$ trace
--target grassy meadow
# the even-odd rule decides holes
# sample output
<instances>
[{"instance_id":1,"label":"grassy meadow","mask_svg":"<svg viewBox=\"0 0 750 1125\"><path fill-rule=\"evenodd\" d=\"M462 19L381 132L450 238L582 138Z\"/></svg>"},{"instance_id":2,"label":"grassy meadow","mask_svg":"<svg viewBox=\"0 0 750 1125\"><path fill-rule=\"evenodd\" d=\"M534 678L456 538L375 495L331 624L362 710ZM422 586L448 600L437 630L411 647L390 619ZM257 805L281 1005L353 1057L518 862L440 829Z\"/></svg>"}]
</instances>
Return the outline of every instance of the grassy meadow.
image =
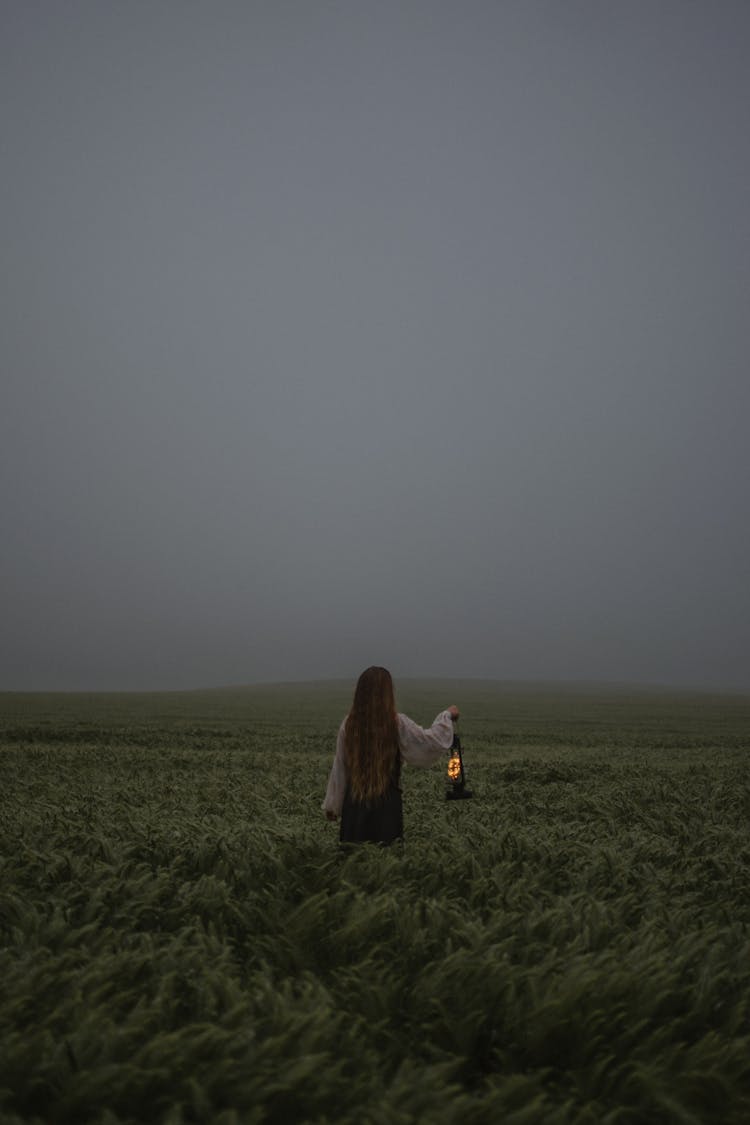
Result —
<instances>
[{"instance_id":1,"label":"grassy meadow","mask_svg":"<svg viewBox=\"0 0 750 1125\"><path fill-rule=\"evenodd\" d=\"M364 846L342 854L320 808L339 724L354 684L327 683L149 695L0 695L0 1123L76 1123L316 1123L510 1125L750 1122L750 697L596 688L407 681L397 685L399 708L426 725L440 708L456 702L472 802L445 802L445 765L402 773L406 841L402 850Z\"/></svg>"}]
</instances>

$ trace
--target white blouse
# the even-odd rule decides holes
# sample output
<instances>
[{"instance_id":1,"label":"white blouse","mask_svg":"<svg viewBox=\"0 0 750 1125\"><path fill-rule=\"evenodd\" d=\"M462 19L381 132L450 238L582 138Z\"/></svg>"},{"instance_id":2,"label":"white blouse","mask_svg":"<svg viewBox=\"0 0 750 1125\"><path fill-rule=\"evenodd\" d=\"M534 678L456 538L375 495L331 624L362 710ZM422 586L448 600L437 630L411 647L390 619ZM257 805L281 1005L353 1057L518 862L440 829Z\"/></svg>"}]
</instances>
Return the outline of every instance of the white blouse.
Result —
<instances>
[{"instance_id":1,"label":"white blouse","mask_svg":"<svg viewBox=\"0 0 750 1125\"><path fill-rule=\"evenodd\" d=\"M454 730L450 712L446 710L438 714L429 729L422 728L404 714L397 714L399 744L403 760L411 765L425 768L430 766L452 745ZM325 812L340 815L345 795L347 779L344 751L344 735L346 719L343 719L338 732L335 755L322 808Z\"/></svg>"}]
</instances>

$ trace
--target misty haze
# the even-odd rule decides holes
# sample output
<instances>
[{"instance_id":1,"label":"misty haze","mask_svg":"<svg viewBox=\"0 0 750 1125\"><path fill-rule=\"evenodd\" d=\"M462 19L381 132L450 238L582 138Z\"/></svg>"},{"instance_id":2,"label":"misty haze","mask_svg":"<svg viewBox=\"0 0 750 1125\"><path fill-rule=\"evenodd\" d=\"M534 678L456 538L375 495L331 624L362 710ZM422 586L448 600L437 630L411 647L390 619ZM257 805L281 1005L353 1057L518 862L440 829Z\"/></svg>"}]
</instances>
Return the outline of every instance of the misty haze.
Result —
<instances>
[{"instance_id":1,"label":"misty haze","mask_svg":"<svg viewBox=\"0 0 750 1125\"><path fill-rule=\"evenodd\" d=\"M0 16L3 262L0 313L3 550L0 688L7 690L167 689L356 676L367 664L385 664L395 676L614 681L750 690L748 362L748 141L750 9L745 3L505 3L140 5L13 3Z\"/></svg>"}]
</instances>

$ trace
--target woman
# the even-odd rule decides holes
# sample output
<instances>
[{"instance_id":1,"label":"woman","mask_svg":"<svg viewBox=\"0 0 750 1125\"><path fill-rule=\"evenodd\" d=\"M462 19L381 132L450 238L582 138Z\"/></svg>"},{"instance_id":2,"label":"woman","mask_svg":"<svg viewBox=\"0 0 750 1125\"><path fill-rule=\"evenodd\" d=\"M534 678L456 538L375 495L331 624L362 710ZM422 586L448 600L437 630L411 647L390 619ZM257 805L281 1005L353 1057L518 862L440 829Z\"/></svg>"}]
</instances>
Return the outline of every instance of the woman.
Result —
<instances>
[{"instance_id":1,"label":"woman","mask_svg":"<svg viewBox=\"0 0 750 1125\"><path fill-rule=\"evenodd\" d=\"M453 724L459 717L458 707L452 706L438 714L430 729L423 729L405 715L396 712L392 679L386 668L370 667L363 672L357 683L352 706L338 732L335 756L322 808L328 820L334 821L341 815L340 838L342 842L375 842L388 845L403 837L402 803L399 783L402 760L412 765L426 767L434 763L442 753L450 749L453 739Z\"/></svg>"}]
</instances>

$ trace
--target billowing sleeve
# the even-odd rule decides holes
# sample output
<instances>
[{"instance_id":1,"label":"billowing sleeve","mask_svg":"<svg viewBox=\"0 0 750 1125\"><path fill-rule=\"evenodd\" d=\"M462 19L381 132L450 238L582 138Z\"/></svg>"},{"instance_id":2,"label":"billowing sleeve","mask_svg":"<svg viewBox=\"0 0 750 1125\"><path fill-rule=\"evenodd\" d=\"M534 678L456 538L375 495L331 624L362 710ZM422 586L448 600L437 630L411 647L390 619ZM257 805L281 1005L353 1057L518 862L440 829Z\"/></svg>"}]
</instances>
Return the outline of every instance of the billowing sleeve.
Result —
<instances>
[{"instance_id":1,"label":"billowing sleeve","mask_svg":"<svg viewBox=\"0 0 750 1125\"><path fill-rule=\"evenodd\" d=\"M326 793L322 806L323 812L333 812L336 816L340 815L343 804L346 787L346 771L344 755L344 739L345 719L341 725L337 737L335 757L330 773Z\"/></svg>"},{"instance_id":2,"label":"billowing sleeve","mask_svg":"<svg viewBox=\"0 0 750 1125\"><path fill-rule=\"evenodd\" d=\"M452 746L454 730L450 712L446 710L438 714L429 728L422 728L404 714L398 714L399 738L403 758L408 764L421 767L429 767Z\"/></svg>"}]
</instances>

